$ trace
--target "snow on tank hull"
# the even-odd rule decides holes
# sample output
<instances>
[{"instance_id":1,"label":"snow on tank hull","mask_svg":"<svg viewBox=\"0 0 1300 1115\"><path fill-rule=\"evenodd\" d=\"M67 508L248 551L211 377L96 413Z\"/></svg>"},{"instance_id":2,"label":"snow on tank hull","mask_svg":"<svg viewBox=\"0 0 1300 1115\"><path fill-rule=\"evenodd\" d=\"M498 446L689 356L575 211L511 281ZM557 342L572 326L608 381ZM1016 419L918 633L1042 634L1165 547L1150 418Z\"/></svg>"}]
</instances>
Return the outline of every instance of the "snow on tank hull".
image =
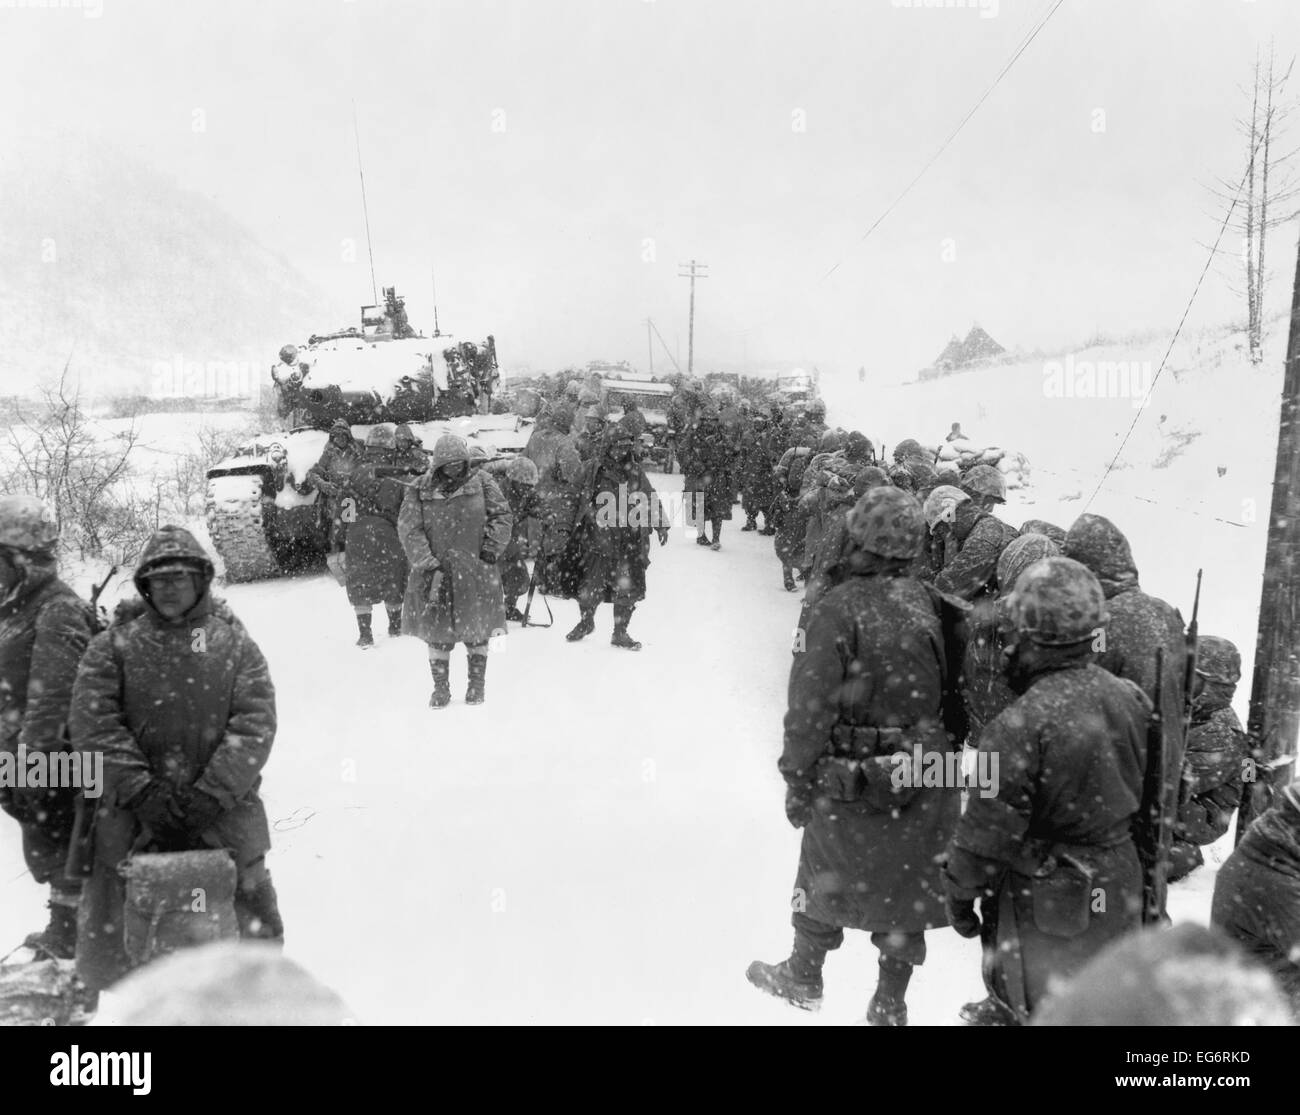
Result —
<instances>
[{"instance_id":1,"label":"snow on tank hull","mask_svg":"<svg viewBox=\"0 0 1300 1115\"><path fill-rule=\"evenodd\" d=\"M329 436L322 429L300 428L250 439L231 456L209 468L206 505L207 527L229 583L283 576L323 566L329 538L328 515L319 493L305 487L307 473L324 451ZM448 432L464 437L472 445L481 445L489 457L512 457L523 450L532 431L533 421L510 414L468 416L408 424L429 452L439 437ZM371 425L353 425L353 437L363 444Z\"/></svg>"}]
</instances>

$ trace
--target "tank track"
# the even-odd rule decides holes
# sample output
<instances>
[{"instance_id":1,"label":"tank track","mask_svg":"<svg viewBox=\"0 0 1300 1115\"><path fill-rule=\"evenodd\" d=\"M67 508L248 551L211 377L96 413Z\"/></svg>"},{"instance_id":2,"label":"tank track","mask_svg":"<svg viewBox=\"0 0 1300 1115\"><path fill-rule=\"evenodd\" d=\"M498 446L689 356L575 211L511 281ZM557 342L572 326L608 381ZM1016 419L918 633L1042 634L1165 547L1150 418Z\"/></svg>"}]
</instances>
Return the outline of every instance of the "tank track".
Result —
<instances>
[{"instance_id":1,"label":"tank track","mask_svg":"<svg viewBox=\"0 0 1300 1115\"><path fill-rule=\"evenodd\" d=\"M256 475L219 477L209 480L205 508L207 525L214 546L224 562L227 581L234 583L280 576L283 571L268 537L263 514L262 478ZM240 489L239 481L246 484L246 496Z\"/></svg>"}]
</instances>

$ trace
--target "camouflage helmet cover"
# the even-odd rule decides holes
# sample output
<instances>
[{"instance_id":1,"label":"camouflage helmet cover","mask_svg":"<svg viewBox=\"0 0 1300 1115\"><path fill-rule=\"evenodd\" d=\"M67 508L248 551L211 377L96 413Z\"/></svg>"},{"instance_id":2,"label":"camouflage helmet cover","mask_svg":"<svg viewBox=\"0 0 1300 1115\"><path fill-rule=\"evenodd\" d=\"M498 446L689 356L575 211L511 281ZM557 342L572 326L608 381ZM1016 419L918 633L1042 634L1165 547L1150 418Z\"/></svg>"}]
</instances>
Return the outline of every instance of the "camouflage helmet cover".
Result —
<instances>
[{"instance_id":1,"label":"camouflage helmet cover","mask_svg":"<svg viewBox=\"0 0 1300 1115\"><path fill-rule=\"evenodd\" d=\"M1005 502L1006 485L1004 476L999 470L989 465L978 465L970 470L961 482L962 489L972 496L987 496Z\"/></svg>"},{"instance_id":2,"label":"camouflage helmet cover","mask_svg":"<svg viewBox=\"0 0 1300 1115\"><path fill-rule=\"evenodd\" d=\"M53 514L43 501L34 496L18 494L0 496L0 546L25 552L47 551L59 538L58 526Z\"/></svg>"},{"instance_id":3,"label":"camouflage helmet cover","mask_svg":"<svg viewBox=\"0 0 1300 1115\"><path fill-rule=\"evenodd\" d=\"M1214 636L1201 636L1197 642L1196 672L1207 680L1236 686L1241 676L1241 657L1238 648L1231 642L1225 638Z\"/></svg>"},{"instance_id":4,"label":"camouflage helmet cover","mask_svg":"<svg viewBox=\"0 0 1300 1115\"><path fill-rule=\"evenodd\" d=\"M539 472L535 463L529 458L522 456L517 456L510 461L505 472L506 479L527 486L535 486L539 480Z\"/></svg>"},{"instance_id":5,"label":"camouflage helmet cover","mask_svg":"<svg viewBox=\"0 0 1300 1115\"><path fill-rule=\"evenodd\" d=\"M925 526L921 505L914 496L894 487L877 487L866 491L848 513L846 524L850 539L862 549L886 558L913 559L921 553Z\"/></svg>"},{"instance_id":6,"label":"camouflage helmet cover","mask_svg":"<svg viewBox=\"0 0 1300 1115\"><path fill-rule=\"evenodd\" d=\"M1069 558L1057 556L1045 558L1033 563L1021 573L1007 602L1006 614L1011 627L1034 643L1047 646L1075 645L1090 640L1098 629L1104 627L1108 619L1102 588L1095 575L1081 563Z\"/></svg>"},{"instance_id":7,"label":"camouflage helmet cover","mask_svg":"<svg viewBox=\"0 0 1300 1115\"><path fill-rule=\"evenodd\" d=\"M967 493L952 485L939 485L926 496L923 506L924 517L929 528L932 532L940 521L951 521L957 505L969 501L970 497Z\"/></svg>"}]
</instances>

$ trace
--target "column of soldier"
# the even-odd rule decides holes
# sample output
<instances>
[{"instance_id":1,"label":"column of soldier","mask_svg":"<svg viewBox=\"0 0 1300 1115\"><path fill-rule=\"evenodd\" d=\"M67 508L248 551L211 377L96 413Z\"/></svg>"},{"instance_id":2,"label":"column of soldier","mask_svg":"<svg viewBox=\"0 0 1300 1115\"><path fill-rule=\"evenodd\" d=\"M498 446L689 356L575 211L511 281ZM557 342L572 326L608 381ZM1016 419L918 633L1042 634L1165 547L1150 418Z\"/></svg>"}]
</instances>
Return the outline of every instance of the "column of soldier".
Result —
<instances>
[{"instance_id":1,"label":"column of soldier","mask_svg":"<svg viewBox=\"0 0 1300 1115\"><path fill-rule=\"evenodd\" d=\"M1202 849L1225 835L1251 772L1252 752L1231 705L1241 668L1239 650L1224 637L1200 636L1189 680L1184 620L1176 608L1142 590L1128 541L1115 523L1084 513L1068 530L1038 519L1014 528L996 515L1007 493L1000 470L981 463L950 476L935 472L936 455L913 440L901 441L886 468L863 436L792 422L786 445L775 419L745 435L758 464L739 466L747 478L771 469L773 489L753 485L744 506L765 511L788 589L795 569L807 585L792 667L780 770L787 786L786 815L803 836L792 905L793 948L780 964L753 963L746 974L755 987L808 1010L822 1004L824 961L850 927L868 932L878 952L878 982L865 1016L870 1025L906 1026L908 982L926 956L926 931L947 926L982 943L985 997L959 1011L966 1024L1291 1021L1300 1005L1300 795L1292 786L1251 830L1217 877L1212 931L1184 925L1154 947L1133 932L1145 923L1167 923L1165 886L1203 865ZM993 779L976 792L968 773L946 781L918 775L965 745ZM1152 820L1142 804L1148 757L1163 751L1167 777L1160 796L1173 816ZM1205 971L1232 973L1220 987L1203 984ZM1156 960L1174 965L1164 983L1153 975Z\"/></svg>"}]
</instances>

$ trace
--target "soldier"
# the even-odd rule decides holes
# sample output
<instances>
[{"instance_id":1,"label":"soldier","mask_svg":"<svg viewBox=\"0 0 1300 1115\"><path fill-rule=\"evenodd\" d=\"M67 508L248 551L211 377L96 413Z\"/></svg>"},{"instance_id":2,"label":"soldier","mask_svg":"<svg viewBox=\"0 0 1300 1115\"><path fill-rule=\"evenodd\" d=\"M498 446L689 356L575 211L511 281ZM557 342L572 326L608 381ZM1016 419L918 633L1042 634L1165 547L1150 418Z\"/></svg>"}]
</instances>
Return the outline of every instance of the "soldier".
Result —
<instances>
[{"instance_id":1,"label":"soldier","mask_svg":"<svg viewBox=\"0 0 1300 1115\"><path fill-rule=\"evenodd\" d=\"M1229 640L1214 636L1201 636L1198 640L1191 723L1187 734L1179 805L1168 874L1169 882L1178 880L1205 863L1200 848L1214 843L1228 831L1230 821L1242 798L1244 766L1251 755L1245 734L1231 704L1241 672L1240 652Z\"/></svg>"},{"instance_id":2,"label":"soldier","mask_svg":"<svg viewBox=\"0 0 1300 1115\"><path fill-rule=\"evenodd\" d=\"M395 433L395 454L393 464L398 468L407 470L416 475L423 473L428 467L428 456L424 451L422 442L414 433L408 424L403 423L396 426Z\"/></svg>"},{"instance_id":3,"label":"soldier","mask_svg":"<svg viewBox=\"0 0 1300 1115\"><path fill-rule=\"evenodd\" d=\"M777 765L786 782L786 813L791 825L804 830L795 889L794 944L790 958L775 965L754 961L746 976L756 987L809 1010L821 1003L825 953L840 946L845 927L867 931L880 954L879 981L866 1016L873 1025L905 1025L905 993L914 967L926 959L925 930L946 925L939 858L959 816L960 788L920 786L895 777L901 761L947 756L962 730L955 686L960 649L955 613L934 592L904 571L920 550L924 522L920 505L910 496L888 486L867 490L849 514L845 578L813 607L802 653L796 654L790 677L783 755Z\"/></svg>"},{"instance_id":4,"label":"soldier","mask_svg":"<svg viewBox=\"0 0 1300 1115\"><path fill-rule=\"evenodd\" d=\"M118 980L131 966L123 940L124 882L117 869L133 853L228 848L238 871L235 907L241 937L284 941L276 892L264 859L270 845L267 817L258 792L262 768L269 757L277 726L274 690L262 652L227 606L210 597L213 564L191 533L179 527L166 526L155 533L143 549L134 579L143 604L137 613L91 641L75 680L70 716L71 739L78 752L103 754L105 785L94 822L92 870L83 892L77 947L77 972L95 992Z\"/></svg>"},{"instance_id":5,"label":"soldier","mask_svg":"<svg viewBox=\"0 0 1300 1115\"><path fill-rule=\"evenodd\" d=\"M1164 676L1161 680L1163 744L1168 780L1164 791L1170 811L1176 808L1180 790L1184 743L1184 697L1186 653L1183 618L1173 606L1142 591L1128 540L1113 523L1101 516L1086 514L1079 517L1068 532L1062 553L1086 565L1097 576L1105 595L1110 620L1105 633L1105 648L1099 653L1098 664L1119 677L1134 681L1149 698L1156 692L1156 648L1164 647ZM1139 855L1147 866L1159 856L1168 856L1174 826L1168 825L1162 830L1160 847L1139 846ZM1165 893L1147 896L1163 912L1165 908Z\"/></svg>"},{"instance_id":6,"label":"soldier","mask_svg":"<svg viewBox=\"0 0 1300 1115\"><path fill-rule=\"evenodd\" d=\"M646 431L648 423L644 415L640 410L638 402L634 396L628 395L623 397L623 411L622 418L626 418L635 430L638 440Z\"/></svg>"},{"instance_id":7,"label":"soldier","mask_svg":"<svg viewBox=\"0 0 1300 1115\"><path fill-rule=\"evenodd\" d=\"M92 635L89 607L58 576L56 552L59 528L51 512L38 498L22 495L0 496L0 749L21 764L23 755L53 755L69 751L67 720L77 665ZM25 863L37 885L49 885L47 928L28 936L23 945L51 958L68 960L74 956L80 880L64 876L78 793L77 787L13 785L0 778L0 807L20 824Z\"/></svg>"},{"instance_id":8,"label":"soldier","mask_svg":"<svg viewBox=\"0 0 1300 1115\"><path fill-rule=\"evenodd\" d=\"M361 448L353 438L350 425L342 419L337 419L330 428L328 442L320 458L307 472L303 486L307 491L314 490L321 492L329 522L329 553L338 553L344 550L345 526L340 517L340 502L347 479L353 469L361 462Z\"/></svg>"},{"instance_id":9,"label":"soldier","mask_svg":"<svg viewBox=\"0 0 1300 1115\"><path fill-rule=\"evenodd\" d=\"M916 439L905 439L895 446L893 457L895 464L903 466L910 474L918 497L923 499L928 492L939 480L932 459Z\"/></svg>"},{"instance_id":10,"label":"soldier","mask_svg":"<svg viewBox=\"0 0 1300 1115\"><path fill-rule=\"evenodd\" d=\"M1150 702L1136 686L1097 666L1093 643L1107 616L1101 585L1086 567L1066 557L1049 557L1022 572L1007 605L1007 674L1017 699L983 729L978 750L998 776L994 794L971 794L948 851L945 874L950 922L961 935L974 938L982 933L974 902L979 899L983 917L996 919L996 948L986 951L985 962L1006 1024L1026 1021L1041 1003L1052 979L1072 976L1108 942L1139 927L1143 876L1130 830L1141 803Z\"/></svg>"},{"instance_id":11,"label":"soldier","mask_svg":"<svg viewBox=\"0 0 1300 1115\"><path fill-rule=\"evenodd\" d=\"M711 408L702 412L697 422L688 433L683 455L685 476L684 492L699 513L697 544L719 551L722 521L731 519L735 457L734 450L723 429L716 411ZM707 527L712 524L713 538L709 539Z\"/></svg>"},{"instance_id":12,"label":"soldier","mask_svg":"<svg viewBox=\"0 0 1300 1115\"><path fill-rule=\"evenodd\" d=\"M575 444L580 460L586 462L593 459L599 455L606 427L606 411L598 402L588 406L583 414L584 427L577 437Z\"/></svg>"},{"instance_id":13,"label":"soldier","mask_svg":"<svg viewBox=\"0 0 1300 1115\"><path fill-rule=\"evenodd\" d=\"M428 472L406 490L398 520L398 534L411 566L403 608L403 632L421 637L426 643L434 687L429 707L440 710L450 704L450 654L456 643L465 642L468 653L467 705L485 702L485 676L490 637L506 632L506 618L498 562L511 540L512 520L508 503L488 472L471 470L469 449L464 439L447 433L435 445Z\"/></svg>"},{"instance_id":14,"label":"soldier","mask_svg":"<svg viewBox=\"0 0 1300 1115\"><path fill-rule=\"evenodd\" d=\"M824 402L818 399L808 403L805 409L806 421L809 435L815 444L828 429L826 422L826 406Z\"/></svg>"},{"instance_id":15,"label":"soldier","mask_svg":"<svg viewBox=\"0 0 1300 1115\"><path fill-rule=\"evenodd\" d=\"M1294 782L1276 795L1274 803L1254 822L1219 871L1215 880L1211 914L1211 926L1224 932L1271 971L1289 1000L1292 1013L1300 1023L1300 784Z\"/></svg>"},{"instance_id":16,"label":"soldier","mask_svg":"<svg viewBox=\"0 0 1300 1115\"><path fill-rule=\"evenodd\" d=\"M543 511L537 498L538 470L530 459L520 456L509 461L502 476L500 486L510 508L512 519L512 535L501 561L501 574L507 621L523 622L524 617L517 607L518 598L528 591L530 578L525 559L535 558L539 539L539 524Z\"/></svg>"},{"instance_id":17,"label":"soldier","mask_svg":"<svg viewBox=\"0 0 1300 1115\"><path fill-rule=\"evenodd\" d=\"M971 499L958 505L948 533L945 565L934 581L940 590L970 601L995 591L997 563L1002 551L1018 532L992 514L993 507L1005 503L1005 479L993 466L981 465L970 470L961 483L961 488Z\"/></svg>"},{"instance_id":18,"label":"soldier","mask_svg":"<svg viewBox=\"0 0 1300 1115\"><path fill-rule=\"evenodd\" d=\"M741 484L742 506L747 519L741 531L758 531L757 516L761 513L764 517L764 533L773 533L775 528L771 524L771 504L775 493L773 470L775 462L771 455L768 418L761 413L753 416L742 436L739 463Z\"/></svg>"},{"instance_id":19,"label":"soldier","mask_svg":"<svg viewBox=\"0 0 1300 1115\"><path fill-rule=\"evenodd\" d=\"M668 521L660 505L656 491L636 459L634 423L618 421L607 439L601 457L584 465L579 485L578 522L574 543L580 552L579 622L565 637L576 643L594 631L594 612L601 601L613 603L615 624L611 645L630 650L640 650L642 644L631 637L627 628L636 605L645 597L650 533L657 534L661 547L668 542Z\"/></svg>"},{"instance_id":20,"label":"soldier","mask_svg":"<svg viewBox=\"0 0 1300 1115\"><path fill-rule=\"evenodd\" d=\"M951 538L951 530L956 518L957 506L970 500L970 496L959 488L949 485L939 485L926 496L923 503L923 508L928 527L925 554L928 566L928 574L917 574L928 580L934 580L947 564L947 550L951 543L955 557L957 545ZM898 469L901 475L911 484L911 474L905 469ZM911 491L910 486L903 489Z\"/></svg>"},{"instance_id":21,"label":"soldier","mask_svg":"<svg viewBox=\"0 0 1300 1115\"><path fill-rule=\"evenodd\" d=\"M405 492L405 485L390 473L395 469L396 438L392 429L383 424L369 430L361 463L349 475L342 500L342 515L346 528L346 550L348 555L345 584L349 603L353 606L359 633L356 645L362 648L373 647L372 616L374 604L383 602L388 618L388 637L401 636L402 605L408 576L407 560L397 533L397 523Z\"/></svg>"},{"instance_id":22,"label":"soldier","mask_svg":"<svg viewBox=\"0 0 1300 1115\"><path fill-rule=\"evenodd\" d=\"M1032 519L1024 521L1020 529L1021 535L1036 534L1047 536L1059 549L1064 547L1067 532L1062 528L1045 520Z\"/></svg>"}]
</instances>

